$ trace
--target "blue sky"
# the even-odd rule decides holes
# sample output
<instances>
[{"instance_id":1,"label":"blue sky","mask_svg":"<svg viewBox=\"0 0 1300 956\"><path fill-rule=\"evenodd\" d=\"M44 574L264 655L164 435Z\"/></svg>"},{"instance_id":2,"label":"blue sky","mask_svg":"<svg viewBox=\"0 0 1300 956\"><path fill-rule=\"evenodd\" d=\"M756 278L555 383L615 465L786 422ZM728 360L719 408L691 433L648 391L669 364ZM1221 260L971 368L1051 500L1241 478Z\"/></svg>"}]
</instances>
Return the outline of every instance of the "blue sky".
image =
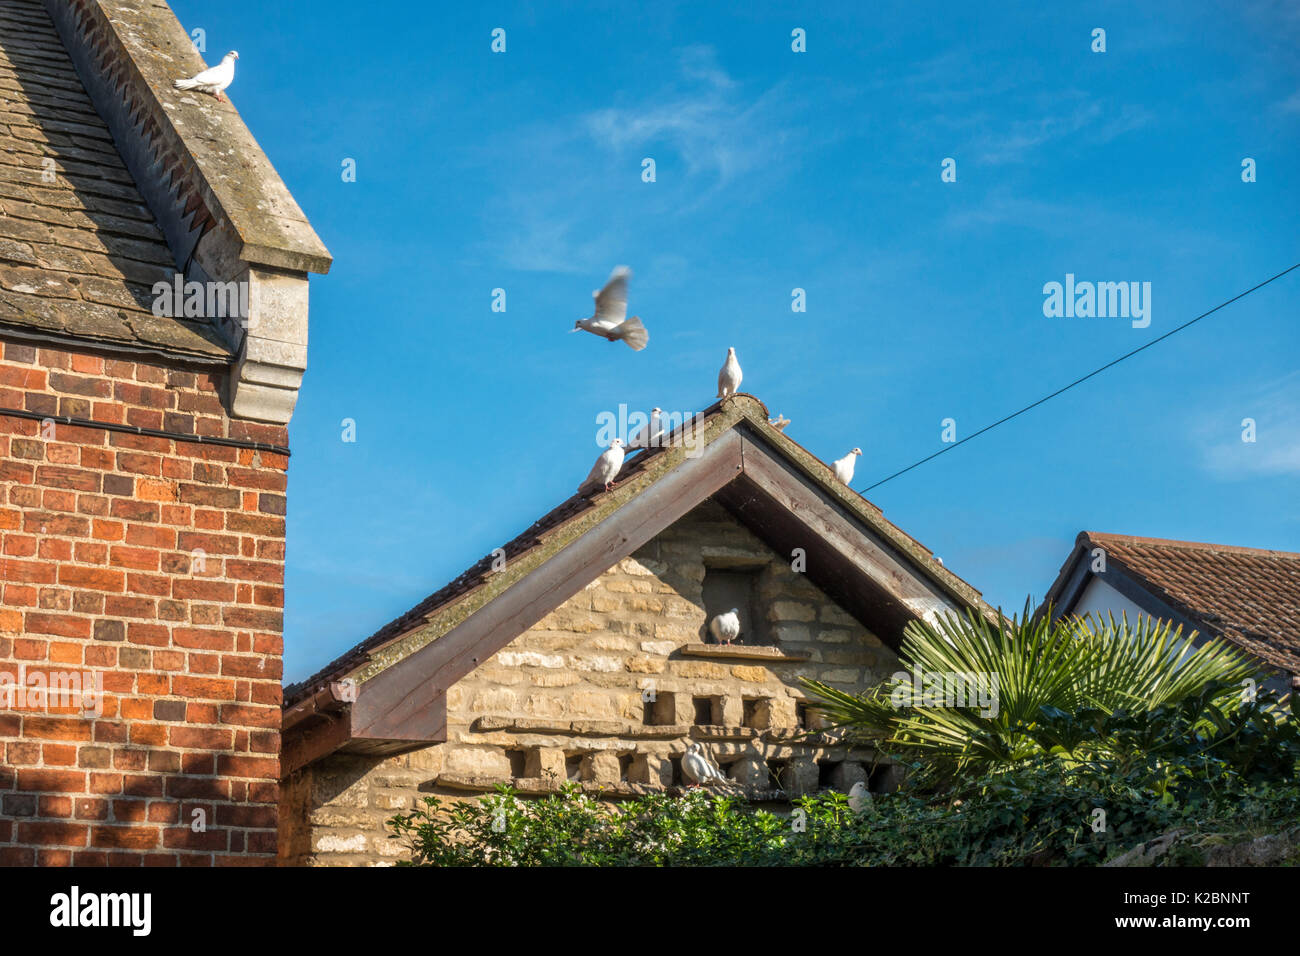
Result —
<instances>
[{"instance_id":1,"label":"blue sky","mask_svg":"<svg viewBox=\"0 0 1300 956\"><path fill-rule=\"evenodd\" d=\"M695 4L541 5L172 0L183 25L206 30L209 63L230 47L242 54L230 96L336 259L330 275L312 280L309 367L291 429L285 678L298 680L416 603L568 496L596 457L596 415L615 408L697 410L710 404L727 346L736 346L748 390L793 421L787 434L827 461L859 445L858 490L940 448L941 420L955 418L960 438L1300 260L1300 8L1283 2L1128 4L1007 4L995 9L885 4ZM1014 608L1045 593L1080 529L1300 550L1300 270L1042 407L875 490L868 497L994 603ZM1080 280L1151 282L1152 324L1139 330L1124 318L1045 318L1043 286L1070 273ZM622 262L634 270L629 304L651 330L645 352L566 331L591 309L589 295ZM506 289L507 313L491 312L492 289ZM957 182L940 182L944 158L956 159ZM807 312L791 312L793 288L806 289ZM791 51L792 29L806 30L807 53ZM1242 419L1256 419L1257 441L1242 442ZM655 158L656 182L642 182L642 158ZM1241 182L1244 158L1256 160L1257 182ZM489 50L496 27L506 30L506 53ZM1093 29L1106 30L1106 52L1091 52ZM356 442L343 442L343 419L356 421ZM356 161L355 183L340 176L347 158Z\"/></svg>"}]
</instances>

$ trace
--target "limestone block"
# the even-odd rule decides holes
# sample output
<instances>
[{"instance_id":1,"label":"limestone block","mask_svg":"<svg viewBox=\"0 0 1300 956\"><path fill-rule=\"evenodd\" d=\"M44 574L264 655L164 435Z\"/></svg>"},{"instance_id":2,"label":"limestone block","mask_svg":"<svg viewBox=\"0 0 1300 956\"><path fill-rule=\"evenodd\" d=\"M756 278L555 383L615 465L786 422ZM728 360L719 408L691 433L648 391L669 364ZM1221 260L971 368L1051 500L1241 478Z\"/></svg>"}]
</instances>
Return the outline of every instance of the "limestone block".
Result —
<instances>
[{"instance_id":1,"label":"limestone block","mask_svg":"<svg viewBox=\"0 0 1300 956\"><path fill-rule=\"evenodd\" d=\"M624 606L627 611L651 613L657 614L662 612L665 606L665 599L652 595L639 595L626 599Z\"/></svg>"},{"instance_id":2,"label":"limestone block","mask_svg":"<svg viewBox=\"0 0 1300 956\"><path fill-rule=\"evenodd\" d=\"M751 749L737 760L732 762L725 768L728 775L733 781L747 789L761 789L766 787L768 774L766 764L757 752Z\"/></svg>"},{"instance_id":3,"label":"limestone block","mask_svg":"<svg viewBox=\"0 0 1300 956\"><path fill-rule=\"evenodd\" d=\"M638 753L634 757L628 775L629 782L661 786L668 786L672 785L673 768L670 760L658 754Z\"/></svg>"},{"instance_id":4,"label":"limestone block","mask_svg":"<svg viewBox=\"0 0 1300 956\"><path fill-rule=\"evenodd\" d=\"M684 693L677 693L672 695L674 700L674 716L671 722L675 724L688 726L694 723L695 712L694 705L691 695Z\"/></svg>"},{"instance_id":5,"label":"limestone block","mask_svg":"<svg viewBox=\"0 0 1300 956\"><path fill-rule=\"evenodd\" d=\"M577 717L614 718L618 716L619 710L614 699L608 693L588 690L579 690L573 692L568 699L568 714Z\"/></svg>"},{"instance_id":6,"label":"limestone block","mask_svg":"<svg viewBox=\"0 0 1300 956\"><path fill-rule=\"evenodd\" d=\"M597 672L610 673L619 671L623 669L623 662L618 658L611 656L588 656L570 655L567 660L568 667L574 671L583 672Z\"/></svg>"},{"instance_id":7,"label":"limestone block","mask_svg":"<svg viewBox=\"0 0 1300 956\"><path fill-rule=\"evenodd\" d=\"M582 770L582 779L601 783L618 783L621 775L620 763L617 754L609 751L600 751L587 754L583 759Z\"/></svg>"},{"instance_id":8,"label":"limestone block","mask_svg":"<svg viewBox=\"0 0 1300 956\"><path fill-rule=\"evenodd\" d=\"M857 620L834 603L827 601L820 606L818 616L819 620L825 623L858 628L862 627Z\"/></svg>"},{"instance_id":9,"label":"limestone block","mask_svg":"<svg viewBox=\"0 0 1300 956\"><path fill-rule=\"evenodd\" d=\"M552 778L563 781L566 776L565 754L562 749L556 748L539 747L529 752L526 759L525 778Z\"/></svg>"},{"instance_id":10,"label":"limestone block","mask_svg":"<svg viewBox=\"0 0 1300 956\"><path fill-rule=\"evenodd\" d=\"M688 679L701 679L724 680L731 676L727 666L705 661L687 660L677 663L674 669L675 676Z\"/></svg>"},{"instance_id":11,"label":"limestone block","mask_svg":"<svg viewBox=\"0 0 1300 956\"><path fill-rule=\"evenodd\" d=\"M671 641L674 645L691 642L696 642L700 640L699 625L677 621L659 621L655 622L653 630L653 637L657 640Z\"/></svg>"},{"instance_id":12,"label":"limestone block","mask_svg":"<svg viewBox=\"0 0 1300 956\"><path fill-rule=\"evenodd\" d=\"M473 775L490 775L505 779L511 777L509 760L501 750L496 748L469 746L457 746L448 749L444 759L444 771L450 773Z\"/></svg>"},{"instance_id":13,"label":"limestone block","mask_svg":"<svg viewBox=\"0 0 1300 956\"><path fill-rule=\"evenodd\" d=\"M583 641L580 649L584 651L612 651L620 653L629 653L635 649L636 642L623 635L611 633L601 633Z\"/></svg>"},{"instance_id":14,"label":"limestone block","mask_svg":"<svg viewBox=\"0 0 1300 956\"><path fill-rule=\"evenodd\" d=\"M553 696L543 695L530 695L525 701L523 709L524 714L536 717L561 718L566 712L566 708L562 699Z\"/></svg>"},{"instance_id":15,"label":"limestone block","mask_svg":"<svg viewBox=\"0 0 1300 956\"><path fill-rule=\"evenodd\" d=\"M622 610L624 598L616 594L603 592L594 592L591 596L592 611L607 613L613 613Z\"/></svg>"},{"instance_id":16,"label":"limestone block","mask_svg":"<svg viewBox=\"0 0 1300 956\"><path fill-rule=\"evenodd\" d=\"M721 703L721 712L716 722L727 727L741 727L743 722L744 702L743 697L729 695L723 697Z\"/></svg>"},{"instance_id":17,"label":"limestone block","mask_svg":"<svg viewBox=\"0 0 1300 956\"><path fill-rule=\"evenodd\" d=\"M481 685L508 686L518 684L526 680L526 675L523 668L518 666L501 666L495 663L489 663L478 667L473 673L474 682Z\"/></svg>"},{"instance_id":18,"label":"limestone block","mask_svg":"<svg viewBox=\"0 0 1300 956\"><path fill-rule=\"evenodd\" d=\"M740 680L757 683L761 683L766 682L769 678L769 672L766 667L761 666L743 665L736 665L731 668L732 675L736 678Z\"/></svg>"},{"instance_id":19,"label":"limestone block","mask_svg":"<svg viewBox=\"0 0 1300 956\"><path fill-rule=\"evenodd\" d=\"M505 668L531 667L542 668L562 668L565 663L564 655L555 654L546 654L529 650L513 650L507 649L499 652L491 659Z\"/></svg>"},{"instance_id":20,"label":"limestone block","mask_svg":"<svg viewBox=\"0 0 1300 956\"><path fill-rule=\"evenodd\" d=\"M758 729L795 729L797 725L797 715L796 700L786 697L764 699L758 701L755 707L753 726Z\"/></svg>"},{"instance_id":21,"label":"limestone block","mask_svg":"<svg viewBox=\"0 0 1300 956\"><path fill-rule=\"evenodd\" d=\"M655 632L655 624L651 621L640 621L622 617L613 619L609 623L609 629L613 632L637 638L652 637Z\"/></svg>"},{"instance_id":22,"label":"limestone block","mask_svg":"<svg viewBox=\"0 0 1300 956\"><path fill-rule=\"evenodd\" d=\"M832 789L847 794L855 783L861 782L865 784L869 777L863 764L852 761L844 761L832 769L830 776L830 785Z\"/></svg>"},{"instance_id":23,"label":"limestone block","mask_svg":"<svg viewBox=\"0 0 1300 956\"><path fill-rule=\"evenodd\" d=\"M312 776L312 802L314 806L347 807L367 807L369 802L368 795L369 783L363 778L355 781L350 773L334 772L318 768Z\"/></svg>"},{"instance_id":24,"label":"limestone block","mask_svg":"<svg viewBox=\"0 0 1300 956\"><path fill-rule=\"evenodd\" d=\"M398 789L378 789L371 792L371 805L376 808L386 810L400 810L407 809L411 806L412 798L409 792Z\"/></svg>"},{"instance_id":25,"label":"limestone block","mask_svg":"<svg viewBox=\"0 0 1300 956\"><path fill-rule=\"evenodd\" d=\"M528 676L533 687L561 687L572 686L582 679L577 675L567 671L533 671Z\"/></svg>"},{"instance_id":26,"label":"limestone block","mask_svg":"<svg viewBox=\"0 0 1300 956\"><path fill-rule=\"evenodd\" d=\"M775 601L769 607L769 619L776 622L785 621L811 622L815 620L817 615L817 609L811 604L789 601Z\"/></svg>"},{"instance_id":27,"label":"limestone block","mask_svg":"<svg viewBox=\"0 0 1300 956\"><path fill-rule=\"evenodd\" d=\"M647 557L637 556L631 556L623 560L616 566L618 570L624 573L641 576L660 576L668 570L668 563Z\"/></svg>"},{"instance_id":28,"label":"limestone block","mask_svg":"<svg viewBox=\"0 0 1300 956\"><path fill-rule=\"evenodd\" d=\"M469 709L479 714L492 713L508 714L514 711L518 706L518 696L515 691L505 688L488 687L474 690Z\"/></svg>"},{"instance_id":29,"label":"limestone block","mask_svg":"<svg viewBox=\"0 0 1300 956\"><path fill-rule=\"evenodd\" d=\"M365 853L367 846L367 837L365 833L338 833L324 829L313 834L312 846L315 853Z\"/></svg>"},{"instance_id":30,"label":"limestone block","mask_svg":"<svg viewBox=\"0 0 1300 956\"><path fill-rule=\"evenodd\" d=\"M371 852L380 856L391 858L402 858L409 856L409 849L401 841L389 839L385 832L371 835L370 846Z\"/></svg>"},{"instance_id":31,"label":"limestone block","mask_svg":"<svg viewBox=\"0 0 1300 956\"><path fill-rule=\"evenodd\" d=\"M666 661L659 657L651 657L643 655L639 655L625 659L624 668L630 673L662 673L666 667Z\"/></svg>"},{"instance_id":32,"label":"limestone block","mask_svg":"<svg viewBox=\"0 0 1300 956\"><path fill-rule=\"evenodd\" d=\"M781 775L781 785L788 795L794 796L812 792L817 789L819 778L819 769L814 759L810 756L801 756L790 760Z\"/></svg>"},{"instance_id":33,"label":"limestone block","mask_svg":"<svg viewBox=\"0 0 1300 956\"><path fill-rule=\"evenodd\" d=\"M429 776L435 776L442 771L444 759L442 746L436 744L407 754L408 765L413 769L423 771Z\"/></svg>"},{"instance_id":34,"label":"limestone block","mask_svg":"<svg viewBox=\"0 0 1300 956\"><path fill-rule=\"evenodd\" d=\"M377 768L370 776L369 781L372 786L380 788L402 788L418 786L425 778L425 774L392 766Z\"/></svg>"},{"instance_id":35,"label":"limestone block","mask_svg":"<svg viewBox=\"0 0 1300 956\"><path fill-rule=\"evenodd\" d=\"M772 624L772 636L783 646L790 644L807 644L813 641L811 630L807 625L785 622L780 622Z\"/></svg>"},{"instance_id":36,"label":"limestone block","mask_svg":"<svg viewBox=\"0 0 1300 956\"><path fill-rule=\"evenodd\" d=\"M833 628L824 628L820 631L818 639L824 642L834 644L843 644L850 643L854 638L853 632L845 629Z\"/></svg>"},{"instance_id":37,"label":"limestone block","mask_svg":"<svg viewBox=\"0 0 1300 956\"><path fill-rule=\"evenodd\" d=\"M665 656L672 653L678 645L676 642L668 640L657 640L653 641L641 641L638 648L644 653Z\"/></svg>"},{"instance_id":38,"label":"limestone block","mask_svg":"<svg viewBox=\"0 0 1300 956\"><path fill-rule=\"evenodd\" d=\"M352 809L318 808L311 813L310 820L313 830L367 829L382 823L390 814L370 808L364 810Z\"/></svg>"}]
</instances>

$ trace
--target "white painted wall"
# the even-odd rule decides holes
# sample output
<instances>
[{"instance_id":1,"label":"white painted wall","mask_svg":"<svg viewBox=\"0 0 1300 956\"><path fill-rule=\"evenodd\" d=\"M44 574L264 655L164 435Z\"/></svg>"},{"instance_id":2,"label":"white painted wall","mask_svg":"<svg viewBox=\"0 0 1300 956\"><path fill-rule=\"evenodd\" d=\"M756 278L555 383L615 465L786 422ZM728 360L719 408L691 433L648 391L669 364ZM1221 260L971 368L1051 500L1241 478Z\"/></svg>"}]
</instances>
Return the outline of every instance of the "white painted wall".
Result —
<instances>
[{"instance_id":1,"label":"white painted wall","mask_svg":"<svg viewBox=\"0 0 1300 956\"><path fill-rule=\"evenodd\" d=\"M1074 615L1100 614L1103 618L1109 613L1118 621L1123 613L1130 623L1136 623L1140 617L1151 618L1150 614L1099 577L1092 576L1076 604ZM1280 676L1266 681L1264 685L1282 695L1291 691L1289 678ZM1183 640L1178 645L1170 660L1177 660L1186 650L1187 641ZM1199 633L1192 643L1193 648L1201 646L1205 641L1205 636ZM1264 665L1267 673L1275 673L1271 667Z\"/></svg>"}]
</instances>

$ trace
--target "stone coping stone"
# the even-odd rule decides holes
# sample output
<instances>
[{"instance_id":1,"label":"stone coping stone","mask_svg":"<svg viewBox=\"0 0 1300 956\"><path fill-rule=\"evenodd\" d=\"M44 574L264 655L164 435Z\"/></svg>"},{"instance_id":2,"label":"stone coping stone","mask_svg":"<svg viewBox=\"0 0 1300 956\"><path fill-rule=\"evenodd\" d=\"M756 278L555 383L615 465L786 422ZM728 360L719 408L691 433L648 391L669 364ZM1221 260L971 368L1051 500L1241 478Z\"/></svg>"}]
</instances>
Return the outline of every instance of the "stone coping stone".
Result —
<instances>
[{"instance_id":1,"label":"stone coping stone","mask_svg":"<svg viewBox=\"0 0 1300 956\"><path fill-rule=\"evenodd\" d=\"M723 645L695 643L683 645L680 649L682 656L723 659L756 660L775 662L790 662L799 663L808 661L811 655L804 653L783 651L777 647L761 645Z\"/></svg>"}]
</instances>

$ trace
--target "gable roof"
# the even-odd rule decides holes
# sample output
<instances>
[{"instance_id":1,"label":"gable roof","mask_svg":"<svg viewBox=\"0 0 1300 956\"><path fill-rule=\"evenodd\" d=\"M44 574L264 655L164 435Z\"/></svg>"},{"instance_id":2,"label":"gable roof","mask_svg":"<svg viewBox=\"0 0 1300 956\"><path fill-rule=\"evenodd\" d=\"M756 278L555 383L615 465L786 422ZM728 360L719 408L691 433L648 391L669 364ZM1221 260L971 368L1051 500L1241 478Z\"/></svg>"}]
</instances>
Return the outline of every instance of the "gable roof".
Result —
<instances>
[{"instance_id":1,"label":"gable roof","mask_svg":"<svg viewBox=\"0 0 1300 956\"><path fill-rule=\"evenodd\" d=\"M0 0L0 326L21 333L40 333L229 360L230 349L209 323L155 317L150 309L152 283L170 280L176 269L168 245L84 87L48 13L37 0Z\"/></svg>"},{"instance_id":2,"label":"gable roof","mask_svg":"<svg viewBox=\"0 0 1300 956\"><path fill-rule=\"evenodd\" d=\"M1102 547L1106 556L1106 572L1099 576L1155 616L1189 624L1204 634L1228 640L1271 665L1300 674L1300 553L1084 531L1078 535L1075 547L1047 595L1043 606L1051 605L1054 616L1070 614L1092 577L1090 555L1094 548Z\"/></svg>"},{"instance_id":3,"label":"gable roof","mask_svg":"<svg viewBox=\"0 0 1300 956\"><path fill-rule=\"evenodd\" d=\"M306 272L327 272L331 258L229 100L175 92L171 81L205 68L188 34L162 0L0 0L0 332L19 338L62 341L185 359L203 364L237 366L231 394L237 415L287 423L306 351ZM247 282L257 313L242 323L235 318L188 319L154 316L152 285L173 278L179 270L187 281Z\"/></svg>"},{"instance_id":4,"label":"gable roof","mask_svg":"<svg viewBox=\"0 0 1300 956\"><path fill-rule=\"evenodd\" d=\"M504 546L505 569L494 573L491 555L307 679L285 689L285 773L339 746L385 752L412 742L430 743L445 729L442 696L448 687L598 576L710 497L781 554L799 546L806 551L808 579L886 642L896 646L907 621L969 607L990 614L976 590L946 569L929 551L886 519L878 508L837 480L829 467L768 423L767 409L753 396L741 394L714 404L700 414L698 431L674 430L667 444L628 455L612 490L588 496L574 495ZM305 749L289 730L310 726L323 709L331 712L332 727L317 730L317 744ZM345 677L356 681L356 699L345 708L337 686ZM350 728L341 730L336 716L345 709ZM697 454L687 453L692 435L698 438Z\"/></svg>"}]
</instances>

